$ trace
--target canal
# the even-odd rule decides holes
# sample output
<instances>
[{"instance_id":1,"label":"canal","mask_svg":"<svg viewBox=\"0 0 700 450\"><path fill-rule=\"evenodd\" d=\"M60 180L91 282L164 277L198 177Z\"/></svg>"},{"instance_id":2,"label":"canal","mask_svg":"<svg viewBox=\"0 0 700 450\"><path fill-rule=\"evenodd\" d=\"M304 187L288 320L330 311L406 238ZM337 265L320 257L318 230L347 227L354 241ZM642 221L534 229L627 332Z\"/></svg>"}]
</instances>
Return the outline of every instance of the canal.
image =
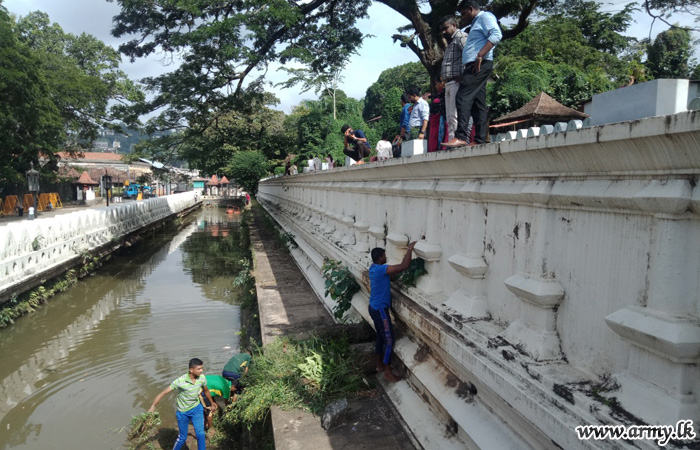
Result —
<instances>
[{"instance_id":1,"label":"canal","mask_svg":"<svg viewBox=\"0 0 700 450\"><path fill-rule=\"evenodd\" d=\"M223 209L206 208L185 219L184 228L159 232L132 247L119 252L95 274L86 278L33 313L18 320L16 324L0 331L0 450L101 449L124 449L131 417L146 411L155 396L175 378L186 372L189 359L196 356L205 362L205 373L219 373L229 357L239 350L240 309L232 282L241 267L239 215L227 215ZM164 427L176 430L175 395L171 394L158 405Z\"/></svg>"}]
</instances>

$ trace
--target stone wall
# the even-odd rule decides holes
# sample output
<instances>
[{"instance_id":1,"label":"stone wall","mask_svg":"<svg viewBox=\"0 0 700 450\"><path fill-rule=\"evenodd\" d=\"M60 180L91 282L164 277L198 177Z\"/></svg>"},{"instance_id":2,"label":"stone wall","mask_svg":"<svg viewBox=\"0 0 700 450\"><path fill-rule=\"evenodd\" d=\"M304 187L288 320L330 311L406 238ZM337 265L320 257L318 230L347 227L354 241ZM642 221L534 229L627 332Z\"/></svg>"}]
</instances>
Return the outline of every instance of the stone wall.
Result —
<instances>
[{"instance_id":1,"label":"stone wall","mask_svg":"<svg viewBox=\"0 0 700 450\"><path fill-rule=\"evenodd\" d=\"M413 289L394 287L394 311L404 330L395 350L408 369L410 386L430 405L430 410L468 448L488 448L492 443L484 432L494 420L502 424L503 436L514 433L515 448L617 448L634 445L656 449L652 441L579 441L573 428L579 425L647 423L672 425L683 418L699 421L700 359L700 186L700 112L687 112L393 160L312 174L272 179L261 183L258 199L283 227L295 235L300 248L293 253L322 298L324 290L319 268L324 257L343 261L360 281L370 263L368 252L374 246L386 247L390 263L398 263L409 240L419 241L414 252L426 261L427 272ZM355 297L349 317L367 319L367 288L363 282L363 291Z\"/></svg>"},{"instance_id":2,"label":"stone wall","mask_svg":"<svg viewBox=\"0 0 700 450\"><path fill-rule=\"evenodd\" d=\"M6 301L17 289L32 280L45 275L55 277L54 271L77 258L81 253L99 248L150 225L154 224L195 205L195 192L188 192L143 201L112 204L108 207L81 209L74 212L33 220L14 221L0 227L0 302Z\"/></svg>"}]
</instances>

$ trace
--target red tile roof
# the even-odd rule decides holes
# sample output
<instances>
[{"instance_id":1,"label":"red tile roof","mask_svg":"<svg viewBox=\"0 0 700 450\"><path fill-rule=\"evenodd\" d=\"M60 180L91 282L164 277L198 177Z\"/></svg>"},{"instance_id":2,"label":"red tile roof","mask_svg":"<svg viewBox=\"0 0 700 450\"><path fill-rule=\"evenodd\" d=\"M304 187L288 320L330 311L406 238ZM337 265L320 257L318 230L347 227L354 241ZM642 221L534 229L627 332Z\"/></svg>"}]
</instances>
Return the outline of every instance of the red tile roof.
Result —
<instances>
[{"instance_id":1,"label":"red tile roof","mask_svg":"<svg viewBox=\"0 0 700 450\"><path fill-rule=\"evenodd\" d=\"M207 184L211 186L217 186L219 183L218 179L216 175L212 175L211 179Z\"/></svg>"},{"instance_id":2,"label":"red tile roof","mask_svg":"<svg viewBox=\"0 0 700 450\"><path fill-rule=\"evenodd\" d=\"M220 184L230 184L229 180L225 177L227 176L223 176L220 182Z\"/></svg>"},{"instance_id":3,"label":"red tile roof","mask_svg":"<svg viewBox=\"0 0 700 450\"><path fill-rule=\"evenodd\" d=\"M89 175L87 171L84 171L80 177L77 182L79 184L98 185L100 183L95 182Z\"/></svg>"}]
</instances>

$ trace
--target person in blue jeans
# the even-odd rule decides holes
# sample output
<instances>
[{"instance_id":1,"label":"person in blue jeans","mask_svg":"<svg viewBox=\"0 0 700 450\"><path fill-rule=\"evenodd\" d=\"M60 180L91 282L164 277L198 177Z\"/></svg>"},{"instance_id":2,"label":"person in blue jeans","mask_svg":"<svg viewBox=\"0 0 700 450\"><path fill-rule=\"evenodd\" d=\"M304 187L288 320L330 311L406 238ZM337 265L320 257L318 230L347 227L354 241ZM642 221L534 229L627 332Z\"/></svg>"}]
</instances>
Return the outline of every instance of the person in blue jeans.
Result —
<instances>
[{"instance_id":1,"label":"person in blue jeans","mask_svg":"<svg viewBox=\"0 0 700 450\"><path fill-rule=\"evenodd\" d=\"M375 348L376 366L378 372L383 372L386 379L393 382L402 379L393 373L391 367L391 357L394 341L393 328L390 315L391 301L390 281L395 280L401 272L409 267L413 250L416 242L411 242L408 246L407 251L401 263L397 265L388 265L385 250L379 247L372 249L371 256L373 263L369 268L370 290L370 297L368 311L374 323L376 335Z\"/></svg>"},{"instance_id":2,"label":"person in blue jeans","mask_svg":"<svg viewBox=\"0 0 700 450\"><path fill-rule=\"evenodd\" d=\"M176 379L156 397L148 412L153 412L159 402L164 396L173 391L177 391L177 410L176 414L179 431L179 435L172 450L180 450L186 442L189 423L191 422L194 428L197 441L198 450L206 450L203 407L199 400L200 393L204 394L212 406L212 410L216 410L217 405L213 400L207 385L206 377L202 376L203 372L203 363L199 358L194 358L189 361L189 372Z\"/></svg>"}]
</instances>

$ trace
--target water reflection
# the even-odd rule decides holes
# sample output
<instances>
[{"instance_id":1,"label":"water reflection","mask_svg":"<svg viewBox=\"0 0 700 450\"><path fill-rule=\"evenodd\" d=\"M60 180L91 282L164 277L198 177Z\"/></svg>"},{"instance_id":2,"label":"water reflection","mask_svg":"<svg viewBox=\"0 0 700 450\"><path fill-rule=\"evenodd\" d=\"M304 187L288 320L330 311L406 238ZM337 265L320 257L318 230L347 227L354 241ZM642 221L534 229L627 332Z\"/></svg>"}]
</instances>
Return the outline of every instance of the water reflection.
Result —
<instances>
[{"instance_id":1,"label":"water reflection","mask_svg":"<svg viewBox=\"0 0 700 450\"><path fill-rule=\"evenodd\" d=\"M115 258L97 274L54 298L49 304L0 333L0 352L3 356L0 377L0 449L123 448L124 432L119 429L127 425L131 417L147 408L155 395L175 377L185 372L188 359L195 356L205 360L205 370L217 373L238 347L239 312L231 285L240 257L237 246L240 241L237 220L214 208L203 211L178 233L163 233ZM165 426L174 426L174 396L160 405Z\"/></svg>"}]
</instances>

